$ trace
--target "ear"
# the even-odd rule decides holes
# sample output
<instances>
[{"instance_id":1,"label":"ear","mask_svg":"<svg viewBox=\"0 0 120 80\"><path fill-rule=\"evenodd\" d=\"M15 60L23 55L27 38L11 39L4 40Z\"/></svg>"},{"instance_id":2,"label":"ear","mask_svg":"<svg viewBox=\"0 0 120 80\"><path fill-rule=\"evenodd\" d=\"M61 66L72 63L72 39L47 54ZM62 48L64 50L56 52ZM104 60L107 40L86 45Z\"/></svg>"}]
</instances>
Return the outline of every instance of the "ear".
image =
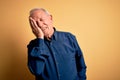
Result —
<instances>
[{"instance_id":1,"label":"ear","mask_svg":"<svg viewBox=\"0 0 120 80\"><path fill-rule=\"evenodd\" d=\"M52 15L50 15L50 19L53 21Z\"/></svg>"}]
</instances>

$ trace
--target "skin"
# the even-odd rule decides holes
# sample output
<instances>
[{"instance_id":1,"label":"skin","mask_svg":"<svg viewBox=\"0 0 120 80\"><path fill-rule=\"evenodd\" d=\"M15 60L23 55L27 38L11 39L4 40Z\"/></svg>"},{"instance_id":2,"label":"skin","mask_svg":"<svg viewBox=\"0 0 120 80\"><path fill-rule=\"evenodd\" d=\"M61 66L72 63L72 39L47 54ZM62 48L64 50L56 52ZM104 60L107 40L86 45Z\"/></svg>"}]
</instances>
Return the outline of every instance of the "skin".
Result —
<instances>
[{"instance_id":1,"label":"skin","mask_svg":"<svg viewBox=\"0 0 120 80\"><path fill-rule=\"evenodd\" d=\"M45 39L43 38L45 37L48 39L52 37L50 36L52 36L54 32L53 25L52 15L46 13L42 10L35 10L35 12L34 10L30 16L29 15L29 20L32 31L37 38Z\"/></svg>"}]
</instances>

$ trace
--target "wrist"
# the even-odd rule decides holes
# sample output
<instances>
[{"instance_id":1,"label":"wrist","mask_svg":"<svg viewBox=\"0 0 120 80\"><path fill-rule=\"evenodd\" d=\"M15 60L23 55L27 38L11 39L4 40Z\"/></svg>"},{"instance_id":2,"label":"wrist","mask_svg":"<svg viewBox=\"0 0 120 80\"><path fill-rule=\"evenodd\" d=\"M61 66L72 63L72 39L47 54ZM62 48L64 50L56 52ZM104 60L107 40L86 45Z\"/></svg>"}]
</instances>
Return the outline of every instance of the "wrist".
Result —
<instances>
[{"instance_id":1,"label":"wrist","mask_svg":"<svg viewBox=\"0 0 120 80\"><path fill-rule=\"evenodd\" d=\"M38 34L37 33L36 38L39 38L44 39L44 35Z\"/></svg>"},{"instance_id":2,"label":"wrist","mask_svg":"<svg viewBox=\"0 0 120 80\"><path fill-rule=\"evenodd\" d=\"M44 36L37 36L37 38L44 39Z\"/></svg>"}]
</instances>

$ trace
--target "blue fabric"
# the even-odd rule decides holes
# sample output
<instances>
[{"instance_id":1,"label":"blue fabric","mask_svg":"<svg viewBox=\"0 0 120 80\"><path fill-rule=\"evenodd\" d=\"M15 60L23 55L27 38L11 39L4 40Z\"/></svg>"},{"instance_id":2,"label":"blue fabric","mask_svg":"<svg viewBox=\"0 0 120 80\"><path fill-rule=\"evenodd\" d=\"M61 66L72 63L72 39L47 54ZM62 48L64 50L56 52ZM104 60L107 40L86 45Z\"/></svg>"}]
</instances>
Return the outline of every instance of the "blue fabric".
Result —
<instances>
[{"instance_id":1,"label":"blue fabric","mask_svg":"<svg viewBox=\"0 0 120 80\"><path fill-rule=\"evenodd\" d=\"M83 55L75 37L75 36L70 33L67 32L55 31L50 41L46 39L40 39L38 38L33 40L29 43L27 47L28 47L28 67L31 72L35 75L36 79L37 80L86 80L86 66L85 64Z\"/></svg>"}]
</instances>

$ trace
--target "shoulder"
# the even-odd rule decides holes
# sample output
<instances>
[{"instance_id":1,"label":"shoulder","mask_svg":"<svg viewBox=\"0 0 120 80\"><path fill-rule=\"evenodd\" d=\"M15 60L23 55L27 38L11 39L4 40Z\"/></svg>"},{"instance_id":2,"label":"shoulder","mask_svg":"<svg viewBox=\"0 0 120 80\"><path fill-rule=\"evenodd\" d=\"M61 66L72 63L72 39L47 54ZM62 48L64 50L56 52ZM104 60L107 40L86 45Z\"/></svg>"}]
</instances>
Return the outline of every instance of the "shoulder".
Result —
<instances>
[{"instance_id":1,"label":"shoulder","mask_svg":"<svg viewBox=\"0 0 120 80\"><path fill-rule=\"evenodd\" d=\"M59 36L71 37L75 37L75 35L70 32L62 31L56 31L56 32L58 36L61 35Z\"/></svg>"},{"instance_id":2,"label":"shoulder","mask_svg":"<svg viewBox=\"0 0 120 80\"><path fill-rule=\"evenodd\" d=\"M63 40L66 39L74 41L75 37L75 35L70 32L62 31L56 31L57 37L63 39Z\"/></svg>"}]
</instances>

